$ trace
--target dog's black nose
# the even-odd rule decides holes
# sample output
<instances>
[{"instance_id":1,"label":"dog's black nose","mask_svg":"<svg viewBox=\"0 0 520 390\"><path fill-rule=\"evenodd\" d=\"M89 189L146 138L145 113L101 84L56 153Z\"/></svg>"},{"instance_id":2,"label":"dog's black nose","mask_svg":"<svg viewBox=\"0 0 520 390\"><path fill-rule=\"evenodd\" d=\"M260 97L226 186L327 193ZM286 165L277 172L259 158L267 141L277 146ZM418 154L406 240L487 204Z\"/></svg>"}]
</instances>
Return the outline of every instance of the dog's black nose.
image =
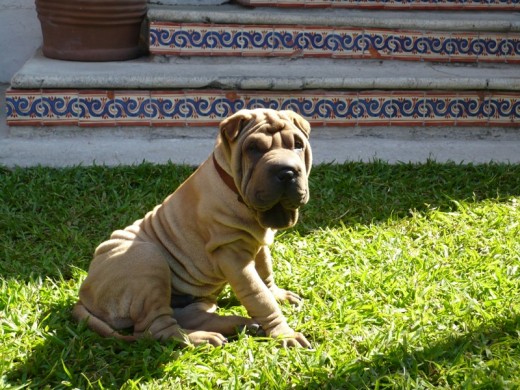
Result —
<instances>
[{"instance_id":1,"label":"dog's black nose","mask_svg":"<svg viewBox=\"0 0 520 390\"><path fill-rule=\"evenodd\" d=\"M293 181L297 175L297 173L295 169L291 168L283 168L277 173L277 177L280 182L287 183Z\"/></svg>"}]
</instances>

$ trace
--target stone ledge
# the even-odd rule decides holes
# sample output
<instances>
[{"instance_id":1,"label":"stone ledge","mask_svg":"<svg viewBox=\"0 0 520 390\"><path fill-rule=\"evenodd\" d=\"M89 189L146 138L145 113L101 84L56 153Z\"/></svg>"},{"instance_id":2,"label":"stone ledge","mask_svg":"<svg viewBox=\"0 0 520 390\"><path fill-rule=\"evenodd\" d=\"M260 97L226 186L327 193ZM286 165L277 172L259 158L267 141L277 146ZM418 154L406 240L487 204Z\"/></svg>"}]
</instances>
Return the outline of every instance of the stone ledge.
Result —
<instances>
[{"instance_id":1,"label":"stone ledge","mask_svg":"<svg viewBox=\"0 0 520 390\"><path fill-rule=\"evenodd\" d=\"M250 9L235 5L208 6L204 7L150 5L148 12L148 18L152 21L165 21L181 23L238 24L294 25L352 27L365 28L414 29L440 31L477 31L516 32L520 31L520 21L516 12L443 11L401 11L326 9L292 8L260 8Z\"/></svg>"},{"instance_id":2,"label":"stone ledge","mask_svg":"<svg viewBox=\"0 0 520 390\"><path fill-rule=\"evenodd\" d=\"M454 10L466 10L477 9L486 11L499 9L510 10L516 10L518 7L518 0L467 0L463 1L437 0L234 0L238 3L249 6L257 7L261 6L293 8L346 8L379 9L424 9L433 10L437 9Z\"/></svg>"},{"instance_id":3,"label":"stone ledge","mask_svg":"<svg viewBox=\"0 0 520 390\"><path fill-rule=\"evenodd\" d=\"M517 66L506 64L461 65L395 61L317 59L259 58L238 58L200 57L184 58L146 57L131 61L99 63L83 63L47 59L38 52L13 77L11 87L17 89L95 89L156 90L197 89L285 91L290 90L445 90L453 91L482 90L520 91L520 73Z\"/></svg>"},{"instance_id":4,"label":"stone ledge","mask_svg":"<svg viewBox=\"0 0 520 390\"><path fill-rule=\"evenodd\" d=\"M73 138L59 138L55 137L22 139L18 138L4 139L0 143L0 164L13 167L46 166L60 167L81 165L85 166L96 165L114 166L139 164L145 161L156 163L165 163L169 161L179 164L199 165L210 154L215 142L214 137L201 139L179 138L151 139L128 138L124 136L99 137L99 135L81 136L76 133ZM411 162L420 162L424 163L428 161L464 163L487 163L491 162L520 163L520 140L507 141L493 140L470 140L437 139L429 140L390 139L375 137L345 137L334 140L314 138L314 128L311 140L314 164L327 163L341 163L347 161L367 161L380 160L392 163Z\"/></svg>"}]
</instances>

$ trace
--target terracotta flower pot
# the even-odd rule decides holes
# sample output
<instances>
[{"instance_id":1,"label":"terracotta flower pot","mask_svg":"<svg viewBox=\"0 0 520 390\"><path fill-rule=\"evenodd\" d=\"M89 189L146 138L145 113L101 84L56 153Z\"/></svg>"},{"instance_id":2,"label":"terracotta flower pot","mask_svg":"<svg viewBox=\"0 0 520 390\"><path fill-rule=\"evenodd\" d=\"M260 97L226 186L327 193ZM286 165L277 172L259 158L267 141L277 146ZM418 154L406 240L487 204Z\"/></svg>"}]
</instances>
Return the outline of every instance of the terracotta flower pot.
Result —
<instances>
[{"instance_id":1,"label":"terracotta flower pot","mask_svg":"<svg viewBox=\"0 0 520 390\"><path fill-rule=\"evenodd\" d=\"M110 61L131 59L140 55L139 40L141 26L147 10L147 0L35 0L37 13L41 24L43 39L43 55L52 58L66 60L91 61Z\"/></svg>"}]
</instances>

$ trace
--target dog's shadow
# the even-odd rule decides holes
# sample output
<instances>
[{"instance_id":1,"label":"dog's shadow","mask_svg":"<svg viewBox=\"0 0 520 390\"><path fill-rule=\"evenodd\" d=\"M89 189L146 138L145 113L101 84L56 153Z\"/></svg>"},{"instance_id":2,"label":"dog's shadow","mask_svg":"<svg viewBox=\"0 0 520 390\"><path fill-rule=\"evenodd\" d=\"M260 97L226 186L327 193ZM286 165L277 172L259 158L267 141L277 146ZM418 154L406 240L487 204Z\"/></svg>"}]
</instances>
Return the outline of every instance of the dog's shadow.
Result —
<instances>
[{"instance_id":1,"label":"dog's shadow","mask_svg":"<svg viewBox=\"0 0 520 390\"><path fill-rule=\"evenodd\" d=\"M146 381L160 378L167 374L164 370L171 361L191 351L181 348L176 342L160 343L152 339L143 339L130 343L114 338L103 338L87 328L85 323L77 323L72 319L71 312L75 302L71 301L53 304L43 312L38 320L39 328L49 329L48 333L42 334L42 341L31 350L24 360L14 361L14 368L5 373L5 379L9 385L16 387L43 388L47 386L54 388L60 383L82 388L86 386L93 387L101 386L109 388L120 388L128 382L146 376ZM236 296L228 291L218 302L219 308L228 309L241 305ZM231 342L238 338L238 334L230 338ZM203 346L197 348L212 348Z\"/></svg>"},{"instance_id":2,"label":"dog's shadow","mask_svg":"<svg viewBox=\"0 0 520 390\"><path fill-rule=\"evenodd\" d=\"M120 388L130 381L147 375L145 381L156 379L168 374L164 369L172 360L177 359L183 350L173 343L162 344L152 340L139 340L137 345L110 338L105 339L77 324L70 317L72 302L51 306L47 312L42 314L43 320L52 331L45 335L42 343L35 347L24 361L20 361L11 371L5 373L4 381L14 387L42 388L47 387L93 387ZM348 362L348 374L329 375L321 377L317 375L311 383L307 383L308 388L367 388L376 382L384 386L385 380L395 375L400 375L405 371L412 377L426 375L435 380L437 367L455 362L463 355L480 356L483 362L489 360L489 350L506 338L516 338L520 327L520 315L508 319L483 325L462 335L440 340L418 350L408 350L402 346L397 346L385 354L370 359ZM222 304L233 305L233 298L230 299ZM446 379L439 377L439 385ZM490 385L494 378L489 378Z\"/></svg>"},{"instance_id":3,"label":"dog's shadow","mask_svg":"<svg viewBox=\"0 0 520 390\"><path fill-rule=\"evenodd\" d=\"M47 387L56 388L61 383L64 387L97 387L96 383L109 388L120 388L129 380L142 377L144 373L153 373L151 380L164 374L162 368L182 351L175 343L160 344L154 340L138 340L137 345L112 338L103 338L86 329L86 325L76 323L71 317L72 302L52 305L41 317L42 322L41 326L52 330L42 336L42 342L33 348L26 358L16 364L13 369L5 373L4 380L13 387L43 388Z\"/></svg>"}]
</instances>

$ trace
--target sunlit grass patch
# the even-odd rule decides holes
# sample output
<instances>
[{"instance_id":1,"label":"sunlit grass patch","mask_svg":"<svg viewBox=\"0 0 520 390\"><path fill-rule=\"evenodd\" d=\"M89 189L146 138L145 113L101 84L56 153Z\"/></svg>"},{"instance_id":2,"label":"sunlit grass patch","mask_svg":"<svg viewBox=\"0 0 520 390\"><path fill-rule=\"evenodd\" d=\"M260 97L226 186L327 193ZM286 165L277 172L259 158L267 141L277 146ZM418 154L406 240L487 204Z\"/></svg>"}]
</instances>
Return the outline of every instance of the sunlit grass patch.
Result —
<instances>
[{"instance_id":1,"label":"sunlit grass patch","mask_svg":"<svg viewBox=\"0 0 520 390\"><path fill-rule=\"evenodd\" d=\"M273 249L278 284L306 297L302 308L282 307L289 322L313 342L313 350L283 350L274 341L241 336L223 348L182 349L145 340L132 344L101 338L70 319L70 310L96 245L114 230L133 222L160 201L191 173L192 168L171 165L110 168L30 169L0 170L0 388L26 386L32 388L335 388L517 388L520 381L520 166L495 164L471 166L450 164L392 165L377 162L317 166L311 174L311 203L302 210L301 223L294 229L279 234ZM222 312L245 313L228 288L221 297Z\"/></svg>"}]
</instances>

